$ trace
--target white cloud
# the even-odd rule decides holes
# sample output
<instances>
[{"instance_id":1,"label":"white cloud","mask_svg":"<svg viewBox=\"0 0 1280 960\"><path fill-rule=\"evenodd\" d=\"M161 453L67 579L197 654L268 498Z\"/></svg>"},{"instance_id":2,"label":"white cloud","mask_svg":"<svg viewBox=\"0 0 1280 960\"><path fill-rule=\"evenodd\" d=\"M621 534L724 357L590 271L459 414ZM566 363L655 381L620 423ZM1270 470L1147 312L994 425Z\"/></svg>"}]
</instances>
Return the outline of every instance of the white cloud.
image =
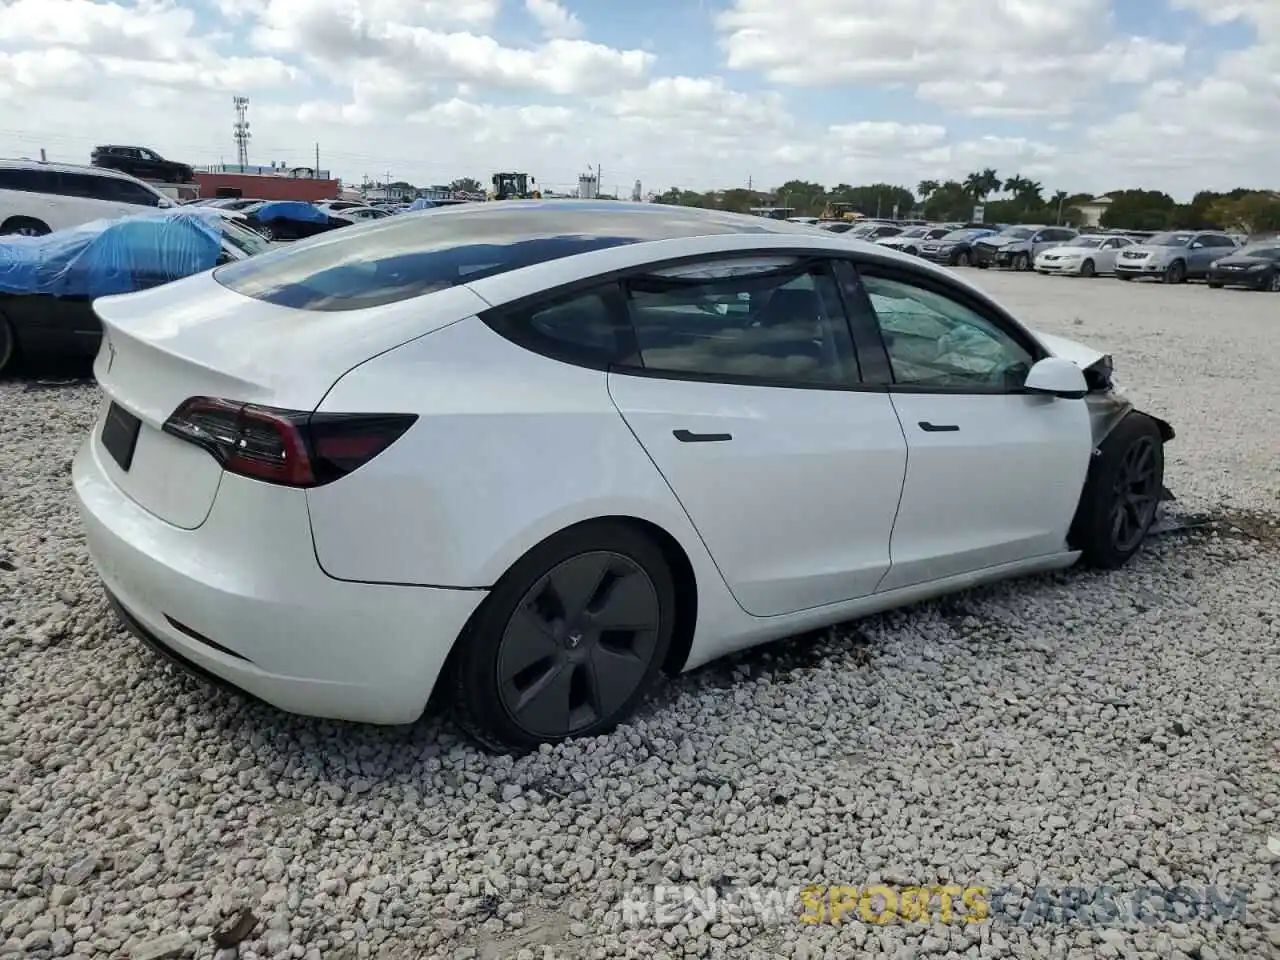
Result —
<instances>
[{"instance_id":1,"label":"white cloud","mask_svg":"<svg viewBox=\"0 0 1280 960\"><path fill-rule=\"evenodd\" d=\"M977 117L1024 117L1067 114L1088 102L1107 83L1142 83L1183 62L1183 47L1135 37L1109 40L1110 0L1008 0L980 5L922 0L737 0L716 19L730 69L761 71L774 82L799 87L860 84L913 87L920 97L954 112Z\"/></svg>"},{"instance_id":2,"label":"white cloud","mask_svg":"<svg viewBox=\"0 0 1280 960\"><path fill-rule=\"evenodd\" d=\"M578 17L572 13L563 5L555 0L525 0L525 8L539 25L547 37L552 38L573 39L580 38L586 29Z\"/></svg>"},{"instance_id":3,"label":"white cloud","mask_svg":"<svg viewBox=\"0 0 1280 960\"><path fill-rule=\"evenodd\" d=\"M387 174L425 183L510 169L527 169L545 186L572 186L584 167L602 164L606 189L627 191L636 177L652 188L770 185L793 179L856 183L956 178L987 166L1041 180L1050 189L1093 190L1143 182L1184 196L1202 187L1273 183L1280 147L1280 0L1146 1L1194 11L1206 23L1235 22L1257 36L1249 47L1214 59L1190 32L1192 49L1120 31L1110 13L1117 0L1001 0L978 8L934 0L722 0L720 14L702 13L709 33L681 46L709 54L701 72L678 71L659 23L622 49L601 43L571 11L576 0L198 0L99 0L0 0L0 153L84 160L94 142L131 140L194 163L232 159L230 94L251 96L251 160L309 164L317 141L323 163L349 179Z\"/></svg>"}]
</instances>

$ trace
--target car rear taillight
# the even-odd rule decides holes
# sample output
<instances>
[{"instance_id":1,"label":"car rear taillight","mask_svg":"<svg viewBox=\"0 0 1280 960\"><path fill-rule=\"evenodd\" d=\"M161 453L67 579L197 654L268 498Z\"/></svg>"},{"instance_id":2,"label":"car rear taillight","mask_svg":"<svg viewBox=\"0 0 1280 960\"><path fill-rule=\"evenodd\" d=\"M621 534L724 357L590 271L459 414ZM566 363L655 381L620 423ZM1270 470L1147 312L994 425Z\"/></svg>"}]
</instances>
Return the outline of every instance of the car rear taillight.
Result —
<instances>
[{"instance_id":1,"label":"car rear taillight","mask_svg":"<svg viewBox=\"0 0 1280 960\"><path fill-rule=\"evenodd\" d=\"M162 426L165 432L208 450L228 472L276 484L298 487L314 487L329 483L354 471L395 442L418 418L410 414L334 414L287 410L206 397L194 397L184 401Z\"/></svg>"}]
</instances>

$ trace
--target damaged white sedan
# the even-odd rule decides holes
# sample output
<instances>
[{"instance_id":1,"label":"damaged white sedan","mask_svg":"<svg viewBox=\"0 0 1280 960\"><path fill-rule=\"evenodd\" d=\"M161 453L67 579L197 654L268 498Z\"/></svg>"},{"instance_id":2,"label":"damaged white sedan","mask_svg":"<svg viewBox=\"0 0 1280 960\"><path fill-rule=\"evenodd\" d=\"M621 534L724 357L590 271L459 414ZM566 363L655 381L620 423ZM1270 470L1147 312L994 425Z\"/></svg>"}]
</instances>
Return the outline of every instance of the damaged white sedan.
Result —
<instances>
[{"instance_id":1,"label":"damaged white sedan","mask_svg":"<svg viewBox=\"0 0 1280 960\"><path fill-rule=\"evenodd\" d=\"M96 301L106 336L95 370L108 401L73 470L91 555L123 619L146 641L183 665L293 712L382 723L412 722L436 690L451 700L463 725L488 744L517 748L606 731L633 712L659 671L678 672L743 647L993 580L1086 562L1114 568L1135 554L1157 515L1169 425L1130 406L1112 387L1108 357L1029 330L972 284L909 256L784 222L653 204L515 201L429 211L342 230L144 293Z\"/></svg>"}]
</instances>

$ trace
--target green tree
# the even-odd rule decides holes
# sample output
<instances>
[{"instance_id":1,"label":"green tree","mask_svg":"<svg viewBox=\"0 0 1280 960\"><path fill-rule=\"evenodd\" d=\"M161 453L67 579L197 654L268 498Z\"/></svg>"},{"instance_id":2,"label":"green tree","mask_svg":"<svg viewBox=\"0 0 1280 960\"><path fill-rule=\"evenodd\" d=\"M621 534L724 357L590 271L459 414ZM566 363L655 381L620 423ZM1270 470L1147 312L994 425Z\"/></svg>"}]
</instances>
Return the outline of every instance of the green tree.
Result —
<instances>
[{"instance_id":1,"label":"green tree","mask_svg":"<svg viewBox=\"0 0 1280 960\"><path fill-rule=\"evenodd\" d=\"M1002 182L995 168L987 168L982 171L969 174L964 181L964 188L975 201L980 203L988 196L1000 189Z\"/></svg>"},{"instance_id":2,"label":"green tree","mask_svg":"<svg viewBox=\"0 0 1280 960\"><path fill-rule=\"evenodd\" d=\"M926 218L937 221L969 221L974 203L973 196L963 183L954 180L950 180L941 184L928 198L924 203L923 213Z\"/></svg>"},{"instance_id":3,"label":"green tree","mask_svg":"<svg viewBox=\"0 0 1280 960\"><path fill-rule=\"evenodd\" d=\"M1146 230L1163 230L1172 226L1177 213L1175 200L1166 193L1139 189L1131 189L1108 192L1112 202L1102 216L1100 222L1103 227Z\"/></svg>"},{"instance_id":4,"label":"green tree","mask_svg":"<svg viewBox=\"0 0 1280 960\"><path fill-rule=\"evenodd\" d=\"M1207 218L1220 228L1250 234L1280 231L1280 194L1255 190L1235 198L1228 195L1218 198L1206 211Z\"/></svg>"},{"instance_id":5,"label":"green tree","mask_svg":"<svg viewBox=\"0 0 1280 960\"><path fill-rule=\"evenodd\" d=\"M826 205L828 198L827 188L821 184L800 180L791 180L778 187L775 192L778 206L795 208L796 215L807 216L819 216Z\"/></svg>"},{"instance_id":6,"label":"green tree","mask_svg":"<svg viewBox=\"0 0 1280 960\"><path fill-rule=\"evenodd\" d=\"M450 191L474 193L484 192L484 187L481 182L473 178L467 177L452 180L449 186Z\"/></svg>"},{"instance_id":7,"label":"green tree","mask_svg":"<svg viewBox=\"0 0 1280 960\"><path fill-rule=\"evenodd\" d=\"M917 186L917 192L923 201L925 201L940 189L941 185L937 180L921 180Z\"/></svg>"}]
</instances>

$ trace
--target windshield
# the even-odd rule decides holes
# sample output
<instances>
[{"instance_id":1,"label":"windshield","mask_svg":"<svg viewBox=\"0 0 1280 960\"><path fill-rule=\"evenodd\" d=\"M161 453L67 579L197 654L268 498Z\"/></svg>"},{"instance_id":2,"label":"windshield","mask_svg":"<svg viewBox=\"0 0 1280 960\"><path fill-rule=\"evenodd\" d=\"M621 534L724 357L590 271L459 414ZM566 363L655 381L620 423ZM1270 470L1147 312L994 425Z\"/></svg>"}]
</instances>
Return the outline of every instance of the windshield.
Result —
<instances>
[{"instance_id":1,"label":"windshield","mask_svg":"<svg viewBox=\"0 0 1280 960\"><path fill-rule=\"evenodd\" d=\"M1008 237L1018 239L1024 239L1032 236L1035 232L1034 228L1020 227L1009 228L1001 232L1000 236Z\"/></svg>"},{"instance_id":2,"label":"windshield","mask_svg":"<svg viewBox=\"0 0 1280 960\"><path fill-rule=\"evenodd\" d=\"M220 217L221 223L224 236L228 243L247 255L251 256L270 250L271 244L264 237L230 217Z\"/></svg>"},{"instance_id":3,"label":"windshield","mask_svg":"<svg viewBox=\"0 0 1280 960\"><path fill-rule=\"evenodd\" d=\"M905 238L913 238L926 236L928 232L928 228L920 227L915 227L906 230L899 234L900 237Z\"/></svg>"},{"instance_id":4,"label":"windshield","mask_svg":"<svg viewBox=\"0 0 1280 960\"><path fill-rule=\"evenodd\" d=\"M1143 242L1147 245L1151 246L1174 247L1186 246L1191 242L1193 235L1188 233L1169 233L1160 233Z\"/></svg>"},{"instance_id":5,"label":"windshield","mask_svg":"<svg viewBox=\"0 0 1280 960\"><path fill-rule=\"evenodd\" d=\"M1097 237L1082 237L1073 241L1069 241L1067 245L1072 247L1093 249L1094 248L1099 248L1105 240L1105 238Z\"/></svg>"},{"instance_id":6,"label":"windshield","mask_svg":"<svg viewBox=\"0 0 1280 960\"><path fill-rule=\"evenodd\" d=\"M940 239L947 241L959 241L966 240L989 233L989 231L974 229L963 229L950 232Z\"/></svg>"},{"instance_id":7,"label":"windshield","mask_svg":"<svg viewBox=\"0 0 1280 960\"><path fill-rule=\"evenodd\" d=\"M1271 241L1266 243L1253 246L1247 246L1237 251L1237 255L1270 259L1276 260L1280 259L1280 246L1276 246L1275 241Z\"/></svg>"}]
</instances>

